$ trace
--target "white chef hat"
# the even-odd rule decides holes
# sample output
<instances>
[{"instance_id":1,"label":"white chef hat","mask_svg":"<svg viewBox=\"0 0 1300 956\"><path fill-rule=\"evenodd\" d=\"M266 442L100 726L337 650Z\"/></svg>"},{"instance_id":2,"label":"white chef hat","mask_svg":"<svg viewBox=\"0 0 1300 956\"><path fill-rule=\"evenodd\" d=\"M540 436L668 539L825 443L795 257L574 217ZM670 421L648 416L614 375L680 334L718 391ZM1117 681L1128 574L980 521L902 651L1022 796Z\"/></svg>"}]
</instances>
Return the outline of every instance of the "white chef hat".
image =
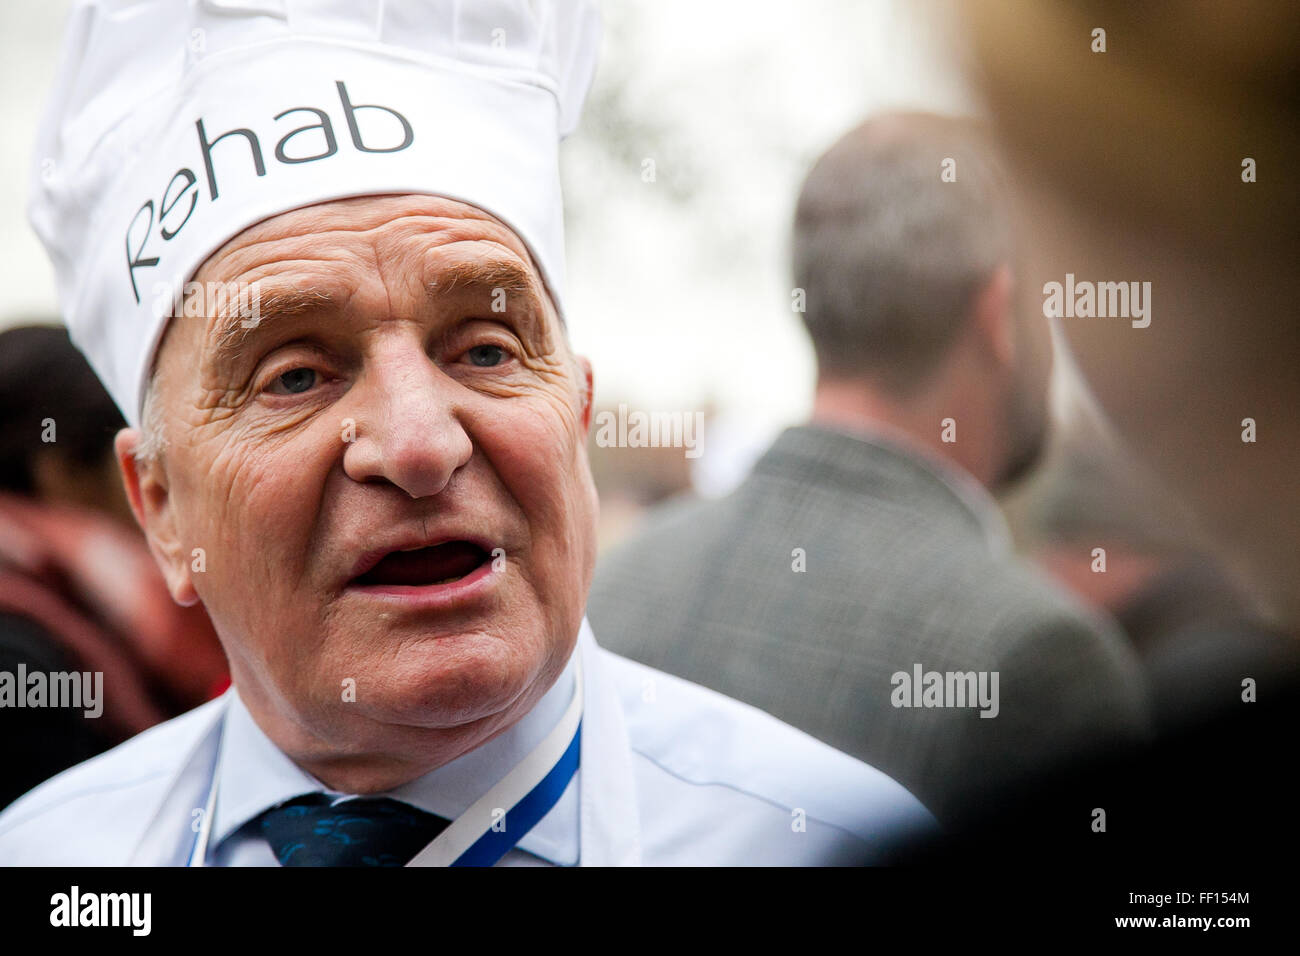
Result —
<instances>
[{"instance_id":1,"label":"white chef hat","mask_svg":"<svg viewBox=\"0 0 1300 956\"><path fill-rule=\"evenodd\" d=\"M589 0L75 0L53 94L38 133L29 215L54 264L62 310L70 332L131 424L139 424L142 390L176 294L207 257L245 228L278 213L324 201L371 194L428 193L471 203L502 220L526 243L559 309L565 264L557 143L574 128L594 69L600 22Z\"/></svg>"}]
</instances>

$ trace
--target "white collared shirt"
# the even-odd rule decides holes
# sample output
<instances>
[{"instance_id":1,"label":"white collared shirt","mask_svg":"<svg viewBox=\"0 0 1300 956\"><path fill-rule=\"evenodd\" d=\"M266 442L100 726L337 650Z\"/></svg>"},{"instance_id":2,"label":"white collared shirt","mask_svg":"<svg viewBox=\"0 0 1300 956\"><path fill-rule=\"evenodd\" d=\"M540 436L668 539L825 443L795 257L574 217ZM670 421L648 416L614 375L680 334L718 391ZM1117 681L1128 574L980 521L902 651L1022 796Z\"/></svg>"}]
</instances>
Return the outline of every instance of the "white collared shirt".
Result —
<instances>
[{"instance_id":1,"label":"white collared shirt","mask_svg":"<svg viewBox=\"0 0 1300 956\"><path fill-rule=\"evenodd\" d=\"M575 654L581 654L584 692L580 770L560 803L499 864L663 865L834 864L876 861L898 839L935 826L931 814L891 778L750 706L599 649L584 619ZM264 809L295 794L322 789L265 737L231 692L44 783L0 814L0 862L31 865L184 865L195 842L195 824L217 773L221 779L208 860L217 865L273 864L269 849L242 826ZM445 816L488 790L521 754L554 725L573 688L562 678L516 730L389 794ZM224 732L233 735L230 760L216 756Z\"/></svg>"},{"instance_id":2,"label":"white collared shirt","mask_svg":"<svg viewBox=\"0 0 1300 956\"><path fill-rule=\"evenodd\" d=\"M301 794L319 792L343 797L294 763L266 735L255 722L236 690L231 691L217 771L218 787L207 864L219 866L278 866L273 851L251 823L265 810ZM484 781L491 783L500 779L533 750L560 720L574 691L574 663L572 659L555 684L524 718L486 744L413 781L377 796L391 797L448 820L455 820L482 795ZM557 803L498 865L576 865L579 857L578 826L579 779L576 774Z\"/></svg>"}]
</instances>

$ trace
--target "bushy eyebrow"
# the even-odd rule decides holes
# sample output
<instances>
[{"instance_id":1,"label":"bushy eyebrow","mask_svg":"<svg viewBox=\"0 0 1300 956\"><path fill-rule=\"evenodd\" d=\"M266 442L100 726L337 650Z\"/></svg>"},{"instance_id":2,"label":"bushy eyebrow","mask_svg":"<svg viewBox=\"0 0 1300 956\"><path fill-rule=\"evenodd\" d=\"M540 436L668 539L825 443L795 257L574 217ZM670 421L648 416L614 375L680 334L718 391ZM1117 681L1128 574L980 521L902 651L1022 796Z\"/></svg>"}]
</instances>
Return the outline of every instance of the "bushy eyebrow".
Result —
<instances>
[{"instance_id":1,"label":"bushy eyebrow","mask_svg":"<svg viewBox=\"0 0 1300 956\"><path fill-rule=\"evenodd\" d=\"M339 300L334 294L315 288L272 288L266 291L256 285L244 292L242 300L233 294L217 313L218 327L211 359L217 367L231 363L239 356L250 333L264 326L313 312L329 311L339 306ZM538 293L538 285L530 271L520 264L508 260L484 258L451 263L424 286L429 298L435 300L460 292L496 293L500 289L508 300L513 300L513 312L521 311L539 319L542 312L542 301ZM255 306L255 314L248 311Z\"/></svg>"},{"instance_id":2,"label":"bushy eyebrow","mask_svg":"<svg viewBox=\"0 0 1300 956\"><path fill-rule=\"evenodd\" d=\"M247 336L258 328L281 320L331 308L337 304L336 298L329 293L315 288L272 288L267 291L255 286L244 292L242 299L232 295L217 315L219 326L213 351L213 363L219 365L231 362L239 356Z\"/></svg>"},{"instance_id":3,"label":"bushy eyebrow","mask_svg":"<svg viewBox=\"0 0 1300 956\"><path fill-rule=\"evenodd\" d=\"M471 259L449 264L436 279L429 281L426 286L431 297L437 298L457 291L471 289L495 292L500 288L508 298L516 296L525 299L524 306L540 311L541 303L532 273L522 265L509 260L488 258L484 259Z\"/></svg>"},{"instance_id":4,"label":"bushy eyebrow","mask_svg":"<svg viewBox=\"0 0 1300 956\"><path fill-rule=\"evenodd\" d=\"M525 339L548 335L543 300L539 291L540 284L534 273L520 263L507 259L484 257L461 260L446 264L435 278L425 284L426 291L433 302L462 293L483 297L488 310L476 316L489 320L494 312L509 313Z\"/></svg>"}]
</instances>

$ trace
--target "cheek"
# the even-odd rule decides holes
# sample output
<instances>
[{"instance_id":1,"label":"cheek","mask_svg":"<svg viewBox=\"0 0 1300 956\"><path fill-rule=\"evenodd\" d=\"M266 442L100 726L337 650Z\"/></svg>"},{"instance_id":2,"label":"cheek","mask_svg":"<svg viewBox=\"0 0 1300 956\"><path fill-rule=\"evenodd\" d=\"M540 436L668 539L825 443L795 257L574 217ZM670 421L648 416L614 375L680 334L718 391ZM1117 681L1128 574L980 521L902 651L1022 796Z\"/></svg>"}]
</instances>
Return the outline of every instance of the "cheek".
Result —
<instances>
[{"instance_id":1,"label":"cheek","mask_svg":"<svg viewBox=\"0 0 1300 956\"><path fill-rule=\"evenodd\" d=\"M519 505L530 528L533 549L544 549L554 559L557 550L581 553L593 525L591 478L585 462L585 446L578 406L543 399L512 402L509 407L497 410L490 423L476 430L475 437L503 485Z\"/></svg>"},{"instance_id":2,"label":"cheek","mask_svg":"<svg viewBox=\"0 0 1300 956\"><path fill-rule=\"evenodd\" d=\"M256 620L292 605L290 595L300 587L311 550L311 539L330 462L310 435L305 434L292 441L271 439L242 441L234 438L204 455L199 448L186 469L189 479L181 490L179 506L186 517L183 527L187 549L203 548L207 556L205 573L195 575L195 586L214 619ZM276 600L249 600L253 588L259 595L276 594Z\"/></svg>"}]
</instances>

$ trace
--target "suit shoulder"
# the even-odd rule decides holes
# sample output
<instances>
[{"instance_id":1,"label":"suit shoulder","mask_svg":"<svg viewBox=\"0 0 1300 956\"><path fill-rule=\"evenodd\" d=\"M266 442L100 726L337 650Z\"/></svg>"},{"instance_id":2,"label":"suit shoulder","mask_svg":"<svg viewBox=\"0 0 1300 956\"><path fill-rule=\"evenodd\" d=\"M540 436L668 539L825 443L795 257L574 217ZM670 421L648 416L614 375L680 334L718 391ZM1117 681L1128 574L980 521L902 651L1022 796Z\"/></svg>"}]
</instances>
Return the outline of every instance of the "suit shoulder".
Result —
<instances>
[{"instance_id":1,"label":"suit shoulder","mask_svg":"<svg viewBox=\"0 0 1300 956\"><path fill-rule=\"evenodd\" d=\"M1072 594L1048 578L1045 573L1018 560L1005 563L1000 575L989 584L989 597L995 600L998 611L994 629L1006 639L1008 653L1014 653L1015 647L1038 646L1041 640L1053 639L1061 643L1072 643L1090 658L1094 667L1129 672L1140 670L1137 657L1115 623L1103 613L1088 607Z\"/></svg>"},{"instance_id":2,"label":"suit shoulder","mask_svg":"<svg viewBox=\"0 0 1300 956\"><path fill-rule=\"evenodd\" d=\"M698 685L602 650L602 663L622 701L632 751L683 783L696 787L721 787L789 813L800 809L809 818L873 842L908 829L933 827L933 816L909 791L889 776L758 709Z\"/></svg>"},{"instance_id":3,"label":"suit shoulder","mask_svg":"<svg viewBox=\"0 0 1300 956\"><path fill-rule=\"evenodd\" d=\"M214 700L178 717L148 729L112 749L68 769L31 790L0 813L0 858L11 864L84 863L93 856L96 863L123 863L121 856L145 828L179 764L215 716L222 700ZM76 853L66 861L59 857Z\"/></svg>"},{"instance_id":4,"label":"suit shoulder","mask_svg":"<svg viewBox=\"0 0 1300 956\"><path fill-rule=\"evenodd\" d=\"M1013 714L1023 721L1050 723L1064 748L1066 740L1117 735L1124 739L1140 739L1150 732L1150 701L1146 675L1134 648L1109 616L1088 607L1037 569L1017 559L1008 559L982 577L982 603L970 602L968 629L953 631L967 642L951 652L954 666L984 668L999 672L1009 729Z\"/></svg>"},{"instance_id":5,"label":"suit shoulder","mask_svg":"<svg viewBox=\"0 0 1300 956\"><path fill-rule=\"evenodd\" d=\"M964 560L961 567L949 567L924 579L913 595L929 606L931 617L950 607L949 629L960 638L960 644L984 661L1006 657L1008 665L1031 650L1041 655L1051 647L1072 647L1077 665L1115 673L1136 673L1139 668L1136 656L1116 626L1106 615L1090 608L1035 567L1014 555L996 558L984 554L976 560Z\"/></svg>"}]
</instances>

